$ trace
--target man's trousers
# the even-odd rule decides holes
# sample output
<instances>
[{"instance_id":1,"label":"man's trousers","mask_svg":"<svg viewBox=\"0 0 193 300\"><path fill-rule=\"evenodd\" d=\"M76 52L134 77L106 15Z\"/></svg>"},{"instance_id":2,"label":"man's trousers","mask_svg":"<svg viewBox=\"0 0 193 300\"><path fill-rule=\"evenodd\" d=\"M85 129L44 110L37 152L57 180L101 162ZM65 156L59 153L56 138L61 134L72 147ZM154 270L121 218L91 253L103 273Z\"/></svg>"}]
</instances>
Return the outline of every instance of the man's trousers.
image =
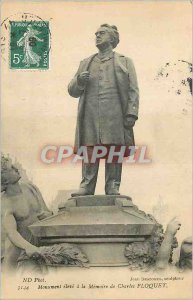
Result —
<instances>
[{"instance_id":1,"label":"man's trousers","mask_svg":"<svg viewBox=\"0 0 193 300\"><path fill-rule=\"evenodd\" d=\"M119 191L119 189L121 181L122 167L122 163L116 163L118 162L111 163L107 163L106 159L105 161L105 193L108 194L112 194ZM95 188L96 186L99 167L99 160L98 160L94 163L82 163L82 180L80 185L80 189L84 189L86 191L92 196L95 192Z\"/></svg>"}]
</instances>

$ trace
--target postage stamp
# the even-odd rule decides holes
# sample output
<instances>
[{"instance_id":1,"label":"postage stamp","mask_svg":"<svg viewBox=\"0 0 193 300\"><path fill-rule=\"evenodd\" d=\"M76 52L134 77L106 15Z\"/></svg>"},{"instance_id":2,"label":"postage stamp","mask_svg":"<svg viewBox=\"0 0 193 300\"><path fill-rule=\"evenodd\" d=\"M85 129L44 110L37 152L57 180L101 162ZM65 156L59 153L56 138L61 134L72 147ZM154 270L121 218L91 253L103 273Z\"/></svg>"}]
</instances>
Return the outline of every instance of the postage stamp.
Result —
<instances>
[{"instance_id":1,"label":"postage stamp","mask_svg":"<svg viewBox=\"0 0 193 300\"><path fill-rule=\"evenodd\" d=\"M50 45L49 36L49 21L24 21L10 21L10 50L9 54L10 66L11 69L49 69L49 43Z\"/></svg>"}]
</instances>

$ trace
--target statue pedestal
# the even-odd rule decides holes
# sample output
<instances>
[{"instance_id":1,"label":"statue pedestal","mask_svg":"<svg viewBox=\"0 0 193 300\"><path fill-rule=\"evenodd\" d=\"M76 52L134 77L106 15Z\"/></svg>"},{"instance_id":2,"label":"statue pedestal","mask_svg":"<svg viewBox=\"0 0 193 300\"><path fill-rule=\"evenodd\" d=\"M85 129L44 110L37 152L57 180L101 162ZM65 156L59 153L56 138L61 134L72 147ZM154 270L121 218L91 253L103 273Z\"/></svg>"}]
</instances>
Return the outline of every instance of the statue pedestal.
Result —
<instances>
[{"instance_id":1,"label":"statue pedestal","mask_svg":"<svg viewBox=\"0 0 193 300\"><path fill-rule=\"evenodd\" d=\"M58 214L38 222L28 227L35 236L39 237L41 245L48 245L60 243L69 243L76 244L86 255L91 266L122 266L128 264L128 260L124 254L126 245L133 242L142 242L150 237L156 225L155 221L143 212L138 209L133 203L131 198L127 196L115 196L96 195L92 196L71 197L64 205L60 205Z\"/></svg>"}]
</instances>

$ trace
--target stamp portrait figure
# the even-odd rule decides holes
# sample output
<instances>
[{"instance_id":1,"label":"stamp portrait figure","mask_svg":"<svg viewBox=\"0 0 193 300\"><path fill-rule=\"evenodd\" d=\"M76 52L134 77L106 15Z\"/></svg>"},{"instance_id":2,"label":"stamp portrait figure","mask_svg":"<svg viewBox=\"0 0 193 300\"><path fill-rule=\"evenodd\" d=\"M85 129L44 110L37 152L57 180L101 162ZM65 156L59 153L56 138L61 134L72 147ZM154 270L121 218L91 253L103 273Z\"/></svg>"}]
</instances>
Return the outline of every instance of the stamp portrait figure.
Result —
<instances>
[{"instance_id":1,"label":"stamp portrait figure","mask_svg":"<svg viewBox=\"0 0 193 300\"><path fill-rule=\"evenodd\" d=\"M134 146L133 126L138 118L139 96L139 91L135 69L131 59L112 50L119 44L119 33L117 27L113 25L102 24L96 32L96 46L98 49L98 53L94 54L80 62L79 69L69 84L68 89L69 93L72 97L79 98L77 122L75 140L75 154L81 146L87 146L88 152L92 152L94 147L98 145L104 145L108 150L111 145L116 146L116 149L120 149L120 146ZM78 192L73 194L72 196L90 195L94 194L97 180L99 165L99 160L94 163L82 163L82 179ZM108 195L118 195L121 181L122 164L115 161L108 163L106 159L105 164L105 193ZM125 151L125 156L128 156L128 151Z\"/></svg>"},{"instance_id":2,"label":"stamp portrait figure","mask_svg":"<svg viewBox=\"0 0 193 300\"><path fill-rule=\"evenodd\" d=\"M32 25L28 25L26 33L21 37L17 43L18 46L23 46L24 50L24 57L23 62L29 67L32 63L32 65L35 64L38 66L41 59L41 56L34 52L32 48L33 48L32 45L34 45L36 40L40 42L43 42L43 39L41 39L37 36L40 32L37 31L32 28Z\"/></svg>"}]
</instances>

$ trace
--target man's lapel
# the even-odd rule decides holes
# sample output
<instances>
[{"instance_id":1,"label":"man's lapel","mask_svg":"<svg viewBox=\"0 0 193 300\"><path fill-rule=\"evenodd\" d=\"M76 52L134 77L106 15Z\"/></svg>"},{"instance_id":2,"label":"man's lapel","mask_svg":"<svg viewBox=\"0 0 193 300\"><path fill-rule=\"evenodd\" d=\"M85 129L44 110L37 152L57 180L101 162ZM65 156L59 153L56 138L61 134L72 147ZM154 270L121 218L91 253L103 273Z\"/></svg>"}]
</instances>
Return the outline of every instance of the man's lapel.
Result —
<instances>
[{"instance_id":1,"label":"man's lapel","mask_svg":"<svg viewBox=\"0 0 193 300\"><path fill-rule=\"evenodd\" d=\"M93 59L97 54L94 54L92 55L88 58L83 61L83 66L82 67L83 71L88 71L90 63L91 63Z\"/></svg>"},{"instance_id":2,"label":"man's lapel","mask_svg":"<svg viewBox=\"0 0 193 300\"><path fill-rule=\"evenodd\" d=\"M125 57L115 52L114 53L114 61L115 73L119 90L119 92L121 96L122 105L123 111L125 108L125 104L126 106L128 101L129 87L129 78L128 71L125 64L124 65L125 59Z\"/></svg>"},{"instance_id":3,"label":"man's lapel","mask_svg":"<svg viewBox=\"0 0 193 300\"><path fill-rule=\"evenodd\" d=\"M116 70L119 70L119 68L122 72L127 74L128 76L128 71L125 65L125 56L122 55L115 52L114 53L114 58L115 66Z\"/></svg>"},{"instance_id":4,"label":"man's lapel","mask_svg":"<svg viewBox=\"0 0 193 300\"><path fill-rule=\"evenodd\" d=\"M129 74L126 65L126 58L122 55L119 54L115 52L114 55L114 61L115 73L120 96L121 105L122 105L123 118L127 116L128 107L129 89ZM135 145L133 129L132 127L129 129L124 129L125 139L125 143L128 145Z\"/></svg>"}]
</instances>

